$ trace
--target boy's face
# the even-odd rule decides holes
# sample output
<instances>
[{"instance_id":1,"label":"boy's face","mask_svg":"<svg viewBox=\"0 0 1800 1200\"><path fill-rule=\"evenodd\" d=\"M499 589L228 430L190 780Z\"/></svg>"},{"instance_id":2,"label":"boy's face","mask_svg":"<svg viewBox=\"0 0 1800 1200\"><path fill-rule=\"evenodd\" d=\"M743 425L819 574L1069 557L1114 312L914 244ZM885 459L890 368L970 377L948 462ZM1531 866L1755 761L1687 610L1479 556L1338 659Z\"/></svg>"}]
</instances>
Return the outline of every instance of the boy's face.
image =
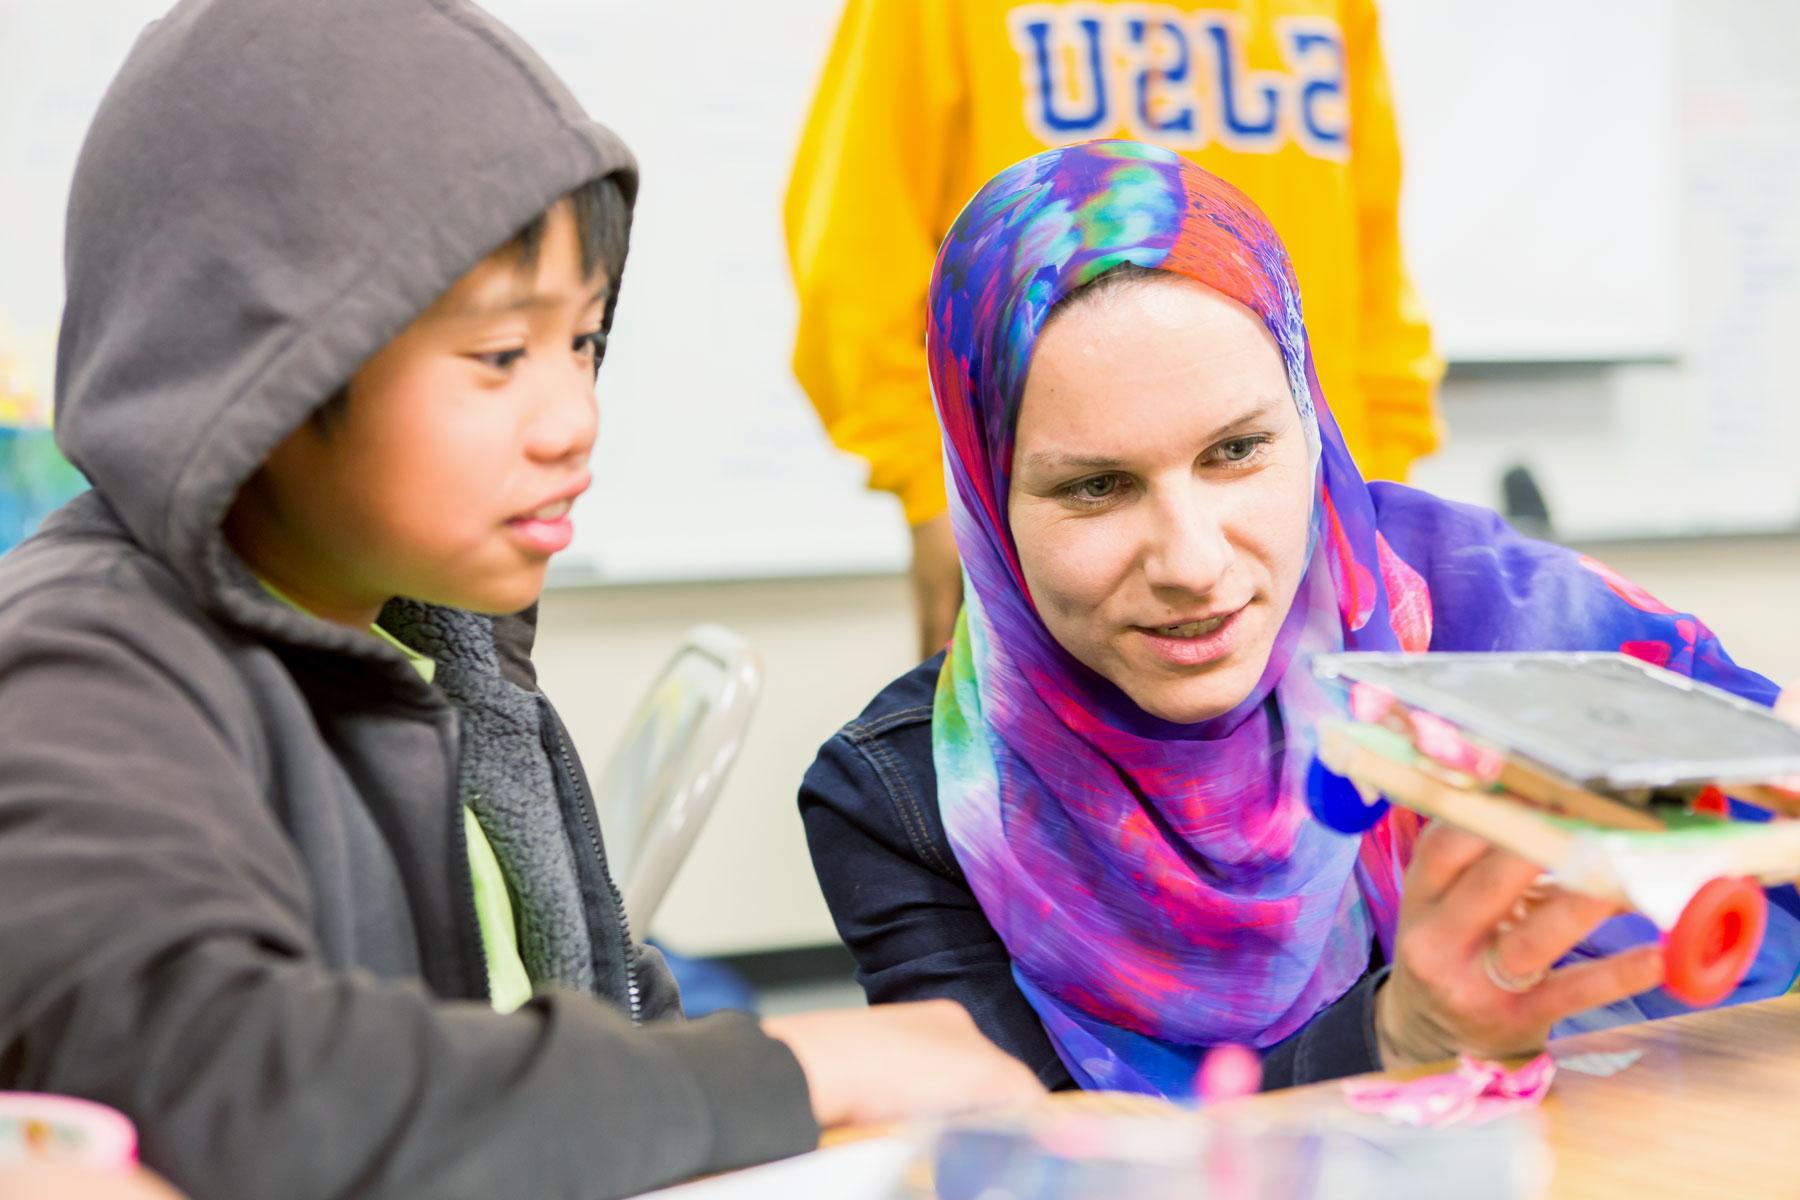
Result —
<instances>
[{"instance_id":1,"label":"boy's face","mask_svg":"<svg viewBox=\"0 0 1800 1200\"><path fill-rule=\"evenodd\" d=\"M253 570L317 616L366 626L393 595L489 613L517 612L538 597L550 556L570 544L569 508L590 482L586 464L598 429L594 385L607 276L605 265L583 278L575 222L566 202L550 211L536 263L528 267L507 251L483 260L354 374L342 410L309 422L283 441L239 496L225 524L228 539Z\"/></svg>"}]
</instances>

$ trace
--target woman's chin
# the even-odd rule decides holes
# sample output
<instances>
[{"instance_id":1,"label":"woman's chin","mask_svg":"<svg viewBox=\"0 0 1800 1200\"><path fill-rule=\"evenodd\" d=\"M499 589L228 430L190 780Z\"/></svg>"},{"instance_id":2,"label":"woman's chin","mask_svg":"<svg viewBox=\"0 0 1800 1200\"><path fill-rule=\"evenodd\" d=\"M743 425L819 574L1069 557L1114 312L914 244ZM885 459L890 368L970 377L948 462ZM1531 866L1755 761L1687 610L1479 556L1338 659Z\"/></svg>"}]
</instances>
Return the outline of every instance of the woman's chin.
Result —
<instances>
[{"instance_id":1,"label":"woman's chin","mask_svg":"<svg viewBox=\"0 0 1800 1200\"><path fill-rule=\"evenodd\" d=\"M1112 679L1137 706L1153 717L1176 724L1197 724L1229 713L1247 698L1259 679L1262 665L1268 659L1265 653L1252 662L1238 655L1202 669L1185 671L1171 675L1168 667L1159 665L1132 671L1130 679Z\"/></svg>"},{"instance_id":2,"label":"woman's chin","mask_svg":"<svg viewBox=\"0 0 1800 1200\"><path fill-rule=\"evenodd\" d=\"M1248 694L1248 687L1237 687L1232 679L1185 680L1179 683L1136 689L1125 689L1132 700L1149 715L1175 724L1196 724L1224 715L1238 706Z\"/></svg>"}]
</instances>

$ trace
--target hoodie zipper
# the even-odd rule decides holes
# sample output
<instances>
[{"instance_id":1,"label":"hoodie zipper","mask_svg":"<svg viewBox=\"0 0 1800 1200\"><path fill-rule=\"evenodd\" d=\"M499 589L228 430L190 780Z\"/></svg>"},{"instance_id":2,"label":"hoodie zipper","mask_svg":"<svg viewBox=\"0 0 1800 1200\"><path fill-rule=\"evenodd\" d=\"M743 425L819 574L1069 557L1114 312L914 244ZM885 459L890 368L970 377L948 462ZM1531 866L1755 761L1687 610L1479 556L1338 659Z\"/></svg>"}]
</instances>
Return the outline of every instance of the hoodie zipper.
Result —
<instances>
[{"instance_id":1,"label":"hoodie zipper","mask_svg":"<svg viewBox=\"0 0 1800 1200\"><path fill-rule=\"evenodd\" d=\"M565 778L575 794L576 807L582 816L582 822L601 868L623 939L629 1017L634 1025L642 1024L640 985L635 967L634 943L621 892L612 877L595 819L592 805L584 789L562 730L553 726L552 731Z\"/></svg>"},{"instance_id":2,"label":"hoodie zipper","mask_svg":"<svg viewBox=\"0 0 1800 1200\"><path fill-rule=\"evenodd\" d=\"M478 968L481 993L493 1002L492 976L484 939L481 934L480 917L475 898L472 866L459 785L460 748L457 733L453 725L446 733L445 741L449 744L450 780L447 790L453 840L457 851L454 857L462 904L464 951L472 950ZM469 931L474 931L473 939L468 936Z\"/></svg>"}]
</instances>

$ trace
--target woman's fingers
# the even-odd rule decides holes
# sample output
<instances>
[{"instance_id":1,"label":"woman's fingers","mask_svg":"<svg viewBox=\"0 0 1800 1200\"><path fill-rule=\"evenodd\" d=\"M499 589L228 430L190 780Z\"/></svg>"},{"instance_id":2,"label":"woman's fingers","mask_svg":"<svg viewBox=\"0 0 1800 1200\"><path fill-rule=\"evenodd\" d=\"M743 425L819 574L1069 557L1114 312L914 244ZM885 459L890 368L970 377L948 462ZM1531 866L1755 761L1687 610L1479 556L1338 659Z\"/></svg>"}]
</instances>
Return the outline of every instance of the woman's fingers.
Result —
<instances>
[{"instance_id":1,"label":"woman's fingers","mask_svg":"<svg viewBox=\"0 0 1800 1200\"><path fill-rule=\"evenodd\" d=\"M1555 970L1524 998L1538 1024L1550 1026L1570 1015L1616 1002L1652 989L1662 983L1664 971L1661 947L1652 943L1600 959L1578 963Z\"/></svg>"},{"instance_id":2,"label":"woman's fingers","mask_svg":"<svg viewBox=\"0 0 1800 1200\"><path fill-rule=\"evenodd\" d=\"M1471 957L1486 946L1496 926L1508 918L1542 874L1542 869L1530 861L1506 852L1491 849L1460 873L1447 890L1439 897L1434 917L1441 936L1452 946Z\"/></svg>"},{"instance_id":3,"label":"woman's fingers","mask_svg":"<svg viewBox=\"0 0 1800 1200\"><path fill-rule=\"evenodd\" d=\"M1493 936L1493 951L1497 967L1509 978L1530 978L1548 970L1599 925L1619 911L1614 902L1551 888L1540 898L1525 905L1522 916L1500 923Z\"/></svg>"},{"instance_id":4,"label":"woman's fingers","mask_svg":"<svg viewBox=\"0 0 1800 1200\"><path fill-rule=\"evenodd\" d=\"M1492 850L1491 843L1442 822L1433 822L1419 837L1405 883L1404 898L1414 906L1422 907L1436 903L1467 868Z\"/></svg>"}]
</instances>

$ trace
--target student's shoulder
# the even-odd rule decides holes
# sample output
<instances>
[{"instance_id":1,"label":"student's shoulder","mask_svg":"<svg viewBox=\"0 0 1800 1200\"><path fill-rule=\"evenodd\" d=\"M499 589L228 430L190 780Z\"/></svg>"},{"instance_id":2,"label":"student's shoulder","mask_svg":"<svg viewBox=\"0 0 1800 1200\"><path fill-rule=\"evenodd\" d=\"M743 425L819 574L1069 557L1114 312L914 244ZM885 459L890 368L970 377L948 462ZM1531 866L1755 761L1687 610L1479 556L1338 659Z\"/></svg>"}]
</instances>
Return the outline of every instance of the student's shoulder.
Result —
<instances>
[{"instance_id":1,"label":"student's shoulder","mask_svg":"<svg viewBox=\"0 0 1800 1200\"><path fill-rule=\"evenodd\" d=\"M224 681L235 640L212 619L166 564L145 552L91 496L81 497L52 516L39 531L0 560L0 663L52 656L72 671L114 657L133 657L169 666L195 685L211 674Z\"/></svg>"},{"instance_id":2,"label":"student's shoulder","mask_svg":"<svg viewBox=\"0 0 1800 1200\"><path fill-rule=\"evenodd\" d=\"M48 618L81 606L82 598L103 598L124 609L159 608L200 613L167 566L146 552L131 538L92 493L86 493L52 515L39 530L0 560L0 621L15 621L22 617Z\"/></svg>"}]
</instances>

